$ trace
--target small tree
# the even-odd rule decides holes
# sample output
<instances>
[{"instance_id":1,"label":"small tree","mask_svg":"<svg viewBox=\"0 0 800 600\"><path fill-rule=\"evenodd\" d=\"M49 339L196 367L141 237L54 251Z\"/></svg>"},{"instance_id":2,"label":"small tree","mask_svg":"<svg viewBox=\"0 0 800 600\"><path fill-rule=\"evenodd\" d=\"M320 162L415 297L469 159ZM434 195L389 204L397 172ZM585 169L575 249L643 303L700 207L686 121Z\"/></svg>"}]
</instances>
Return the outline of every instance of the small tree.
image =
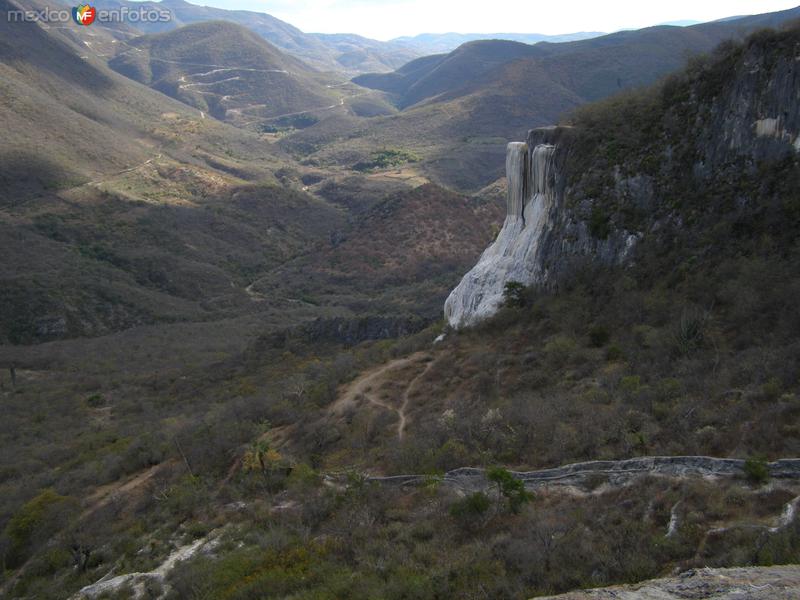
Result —
<instances>
[{"instance_id":1,"label":"small tree","mask_svg":"<svg viewBox=\"0 0 800 600\"><path fill-rule=\"evenodd\" d=\"M457 501L450 506L450 514L465 530L473 530L478 528L484 521L487 512L491 505L491 501L488 496L482 492L476 492Z\"/></svg>"},{"instance_id":2,"label":"small tree","mask_svg":"<svg viewBox=\"0 0 800 600\"><path fill-rule=\"evenodd\" d=\"M513 280L506 282L504 289L504 306L511 308L523 308L526 304L526 287L521 283Z\"/></svg>"},{"instance_id":3,"label":"small tree","mask_svg":"<svg viewBox=\"0 0 800 600\"><path fill-rule=\"evenodd\" d=\"M596 348L600 348L606 345L610 339L610 333L603 325L595 325L589 331L590 346Z\"/></svg>"},{"instance_id":4,"label":"small tree","mask_svg":"<svg viewBox=\"0 0 800 600\"><path fill-rule=\"evenodd\" d=\"M24 563L37 547L53 537L78 510L78 504L74 498L63 496L49 488L44 490L27 502L9 519L3 535L9 540L6 558L7 565L13 568Z\"/></svg>"},{"instance_id":5,"label":"small tree","mask_svg":"<svg viewBox=\"0 0 800 600\"><path fill-rule=\"evenodd\" d=\"M245 453L242 460L242 467L244 472L260 472L264 479L268 489L273 491L282 486L289 473L289 469L286 462L279 452L272 448L266 440L261 439L253 443Z\"/></svg>"},{"instance_id":6,"label":"small tree","mask_svg":"<svg viewBox=\"0 0 800 600\"><path fill-rule=\"evenodd\" d=\"M762 485L768 482L770 475L769 467L765 459L761 457L750 457L745 461L743 469L746 477L749 482L754 485Z\"/></svg>"},{"instance_id":7,"label":"small tree","mask_svg":"<svg viewBox=\"0 0 800 600\"><path fill-rule=\"evenodd\" d=\"M513 513L518 513L522 506L524 504L531 500L533 496L525 490L524 482L518 479L506 469L499 467L494 467L488 471L487 478L496 485L498 501L503 497L507 498L509 510Z\"/></svg>"}]
</instances>

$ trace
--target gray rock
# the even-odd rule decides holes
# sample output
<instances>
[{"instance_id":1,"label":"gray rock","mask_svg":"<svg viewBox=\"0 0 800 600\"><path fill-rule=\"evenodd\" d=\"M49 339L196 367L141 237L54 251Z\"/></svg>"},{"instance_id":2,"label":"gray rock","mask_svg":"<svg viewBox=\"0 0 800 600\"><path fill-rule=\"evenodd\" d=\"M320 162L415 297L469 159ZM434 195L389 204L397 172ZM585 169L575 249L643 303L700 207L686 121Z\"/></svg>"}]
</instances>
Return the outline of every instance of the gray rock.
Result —
<instances>
[{"instance_id":1,"label":"gray rock","mask_svg":"<svg viewBox=\"0 0 800 600\"><path fill-rule=\"evenodd\" d=\"M655 476L676 478L691 477L744 477L745 460L696 456L652 456L613 461L591 461L571 464L543 470L524 472L511 472L515 477L523 481L527 490L551 486L568 486L583 487L597 485L599 478L612 485L623 485L644 476ZM473 491L489 488L484 469L465 467L448 471L441 480L444 485L457 489ZM770 476L776 479L800 479L800 459L780 459L767 464ZM369 477L370 481L393 486L420 485L429 479L424 475L398 475L386 477Z\"/></svg>"},{"instance_id":2,"label":"gray rock","mask_svg":"<svg viewBox=\"0 0 800 600\"><path fill-rule=\"evenodd\" d=\"M552 288L577 265L588 262L604 265L622 265L632 261L638 241L672 222L674 231L680 228L680 214L673 209L674 195L688 188L708 191L711 198L716 186L737 181L743 175L756 184L760 166L797 160L800 149L800 79L797 75L800 64L796 48L768 48L756 43L745 46L741 56L736 55L720 87L705 85L704 76L695 74L688 96L661 117L662 132L653 138L655 147L641 149L652 153L647 164L632 160L609 167L607 161L578 165L570 159L571 151L580 148L581 132L568 127L550 127L531 130L525 143L510 143L507 150L507 216L501 232L448 297L443 311L448 322L454 329L473 325L494 314L502 305L505 285L512 280L528 286ZM749 202L758 201L745 184L734 197L740 211ZM618 213L621 206L643 216L625 224L638 230L626 231ZM600 231L591 216L596 207L610 220ZM692 123L681 123L683 105L691 107ZM597 177L603 169L610 170L606 179ZM678 136L671 142L668 133Z\"/></svg>"},{"instance_id":3,"label":"gray rock","mask_svg":"<svg viewBox=\"0 0 800 600\"><path fill-rule=\"evenodd\" d=\"M676 577L652 580L637 584L571 592L561 595L543 598L539 600L596 600L605 599L628 600L678 600L695 599L718 600L791 600L800 598L800 566L791 565L776 567L754 567L719 569L702 569L687 571Z\"/></svg>"},{"instance_id":4,"label":"gray rock","mask_svg":"<svg viewBox=\"0 0 800 600\"><path fill-rule=\"evenodd\" d=\"M507 146L506 168L508 185L507 198L507 215L503 226L497 238L484 252L476 265L462 280L449 296L445 304L445 316L452 327L471 325L495 313L503 302L504 289L507 282L516 281L527 285L541 281L544 277L540 267L538 244L545 229L550 226L554 197L552 177L554 146L549 144L539 144L530 151L527 143L513 142Z\"/></svg>"},{"instance_id":5,"label":"gray rock","mask_svg":"<svg viewBox=\"0 0 800 600\"><path fill-rule=\"evenodd\" d=\"M530 131L527 143L513 142L507 146L506 172L508 185L506 219L497 239L486 249L475 266L462 279L446 300L444 311L446 320L454 329L471 326L495 314L502 305L505 287L508 282L517 282L527 286L535 285L546 286L567 270L575 258L589 256L602 262L613 263L625 260L638 238L625 231L616 231L602 241L589 235L588 226L566 209L566 180L564 167L572 140L571 127L547 127ZM642 178L620 183L630 189L649 189L650 183Z\"/></svg>"}]
</instances>

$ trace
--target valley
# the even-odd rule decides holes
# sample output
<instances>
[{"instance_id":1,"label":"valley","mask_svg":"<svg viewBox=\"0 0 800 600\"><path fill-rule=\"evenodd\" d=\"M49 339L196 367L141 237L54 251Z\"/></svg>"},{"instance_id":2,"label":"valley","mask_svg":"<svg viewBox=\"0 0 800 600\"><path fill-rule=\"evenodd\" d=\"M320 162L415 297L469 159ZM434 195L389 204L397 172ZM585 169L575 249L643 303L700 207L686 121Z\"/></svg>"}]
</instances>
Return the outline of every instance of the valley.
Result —
<instances>
[{"instance_id":1,"label":"valley","mask_svg":"<svg viewBox=\"0 0 800 600\"><path fill-rule=\"evenodd\" d=\"M49 6L46 0L0 0L0 407L0 556L0 596L21 599L505 598L670 595L717 585L722 599L743 583L796 593L800 543L796 512L800 490L800 366L798 348L800 133L798 61L800 8L678 27L658 26L606 34L505 34L499 39L433 33L381 42L352 34L310 34L269 15L166 0L160 3L104 0L97 7L168 9L169 23L63 25L9 20L9 10Z\"/></svg>"}]
</instances>

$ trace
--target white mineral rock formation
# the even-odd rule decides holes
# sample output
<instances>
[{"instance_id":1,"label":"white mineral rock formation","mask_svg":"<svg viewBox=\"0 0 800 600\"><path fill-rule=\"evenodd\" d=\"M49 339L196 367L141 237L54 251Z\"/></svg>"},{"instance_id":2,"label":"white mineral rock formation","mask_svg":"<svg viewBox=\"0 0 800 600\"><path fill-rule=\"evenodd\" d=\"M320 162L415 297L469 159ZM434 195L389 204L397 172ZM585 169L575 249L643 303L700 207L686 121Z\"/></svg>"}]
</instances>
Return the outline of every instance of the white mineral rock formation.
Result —
<instances>
[{"instance_id":1,"label":"white mineral rock formation","mask_svg":"<svg viewBox=\"0 0 800 600\"><path fill-rule=\"evenodd\" d=\"M115 597L125 588L130 588L133 593L132 598L137 599L148 597L147 584L154 584L160 591L158 598L165 598L171 589L165 580L170 572L174 569L178 562L190 559L199 552L209 553L220 543L218 538L210 539L210 536L195 541L177 549L160 565L152 571L131 573L114 576L110 573L95 583L84 587L69 600L91 600L102 597Z\"/></svg>"},{"instance_id":2,"label":"white mineral rock formation","mask_svg":"<svg viewBox=\"0 0 800 600\"><path fill-rule=\"evenodd\" d=\"M530 152L527 143L513 142L507 146L506 169L508 186L507 197L507 215L503 226L496 240L485 250L475 267L466 274L449 296L445 304L445 318L454 329L472 325L494 314L502 304L506 283L513 281L528 285L542 281L545 277L538 257L542 235L547 229L555 197L553 185L553 157L555 146L548 144L538 144Z\"/></svg>"}]
</instances>

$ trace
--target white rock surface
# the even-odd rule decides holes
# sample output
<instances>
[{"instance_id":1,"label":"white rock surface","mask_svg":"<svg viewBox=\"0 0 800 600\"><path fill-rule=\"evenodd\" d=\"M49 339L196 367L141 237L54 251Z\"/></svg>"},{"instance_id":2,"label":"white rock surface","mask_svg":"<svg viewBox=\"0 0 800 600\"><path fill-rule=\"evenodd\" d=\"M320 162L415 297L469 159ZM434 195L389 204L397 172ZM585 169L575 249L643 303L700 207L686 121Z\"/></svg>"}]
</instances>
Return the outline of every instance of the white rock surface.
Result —
<instances>
[{"instance_id":1,"label":"white rock surface","mask_svg":"<svg viewBox=\"0 0 800 600\"><path fill-rule=\"evenodd\" d=\"M754 567L719 569L701 569L689 571L675 577L648 581L638 584L572 592L557 596L550 596L539 600L598 600L603 599L632 600L797 600L800 596L800 568L796 565L773 567Z\"/></svg>"},{"instance_id":2,"label":"white rock surface","mask_svg":"<svg viewBox=\"0 0 800 600\"><path fill-rule=\"evenodd\" d=\"M160 565L152 571L131 573L115 576L110 574L93 584L84 587L79 592L72 596L71 600L92 600L105 594L113 596L129 585L132 589L134 598L145 598L147 584L152 581L161 586L162 592L160 598L165 597L169 590L166 580L167 575L173 570L178 562L191 558L200 551L207 552L213 550L217 543L217 539L202 538L177 549Z\"/></svg>"},{"instance_id":3,"label":"white rock surface","mask_svg":"<svg viewBox=\"0 0 800 600\"><path fill-rule=\"evenodd\" d=\"M463 278L449 296L445 304L445 318L452 327L457 328L473 325L495 313L503 303L503 296L506 283L516 281L527 286L544 280L546 274L542 271L538 257L540 250L540 241L550 222L551 210L555 201L555 191L553 185L553 157L555 146L548 144L538 144L530 152L527 143L513 142L507 146L506 169L508 185L507 198L507 214L503 227L495 241L486 249L475 266Z\"/></svg>"}]
</instances>

